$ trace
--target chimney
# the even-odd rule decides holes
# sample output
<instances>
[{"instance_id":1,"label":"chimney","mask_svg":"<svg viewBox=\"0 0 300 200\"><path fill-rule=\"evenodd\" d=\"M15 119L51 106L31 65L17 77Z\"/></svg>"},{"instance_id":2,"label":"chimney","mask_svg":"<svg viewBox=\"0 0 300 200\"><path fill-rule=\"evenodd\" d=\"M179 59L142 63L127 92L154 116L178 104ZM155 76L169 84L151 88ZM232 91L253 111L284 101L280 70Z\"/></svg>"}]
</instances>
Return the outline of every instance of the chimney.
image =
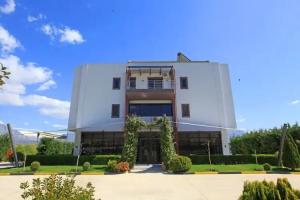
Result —
<instances>
[{"instance_id":1,"label":"chimney","mask_svg":"<svg viewBox=\"0 0 300 200\"><path fill-rule=\"evenodd\" d=\"M189 62L192 61L183 54L184 53L179 52L177 54L177 62Z\"/></svg>"}]
</instances>

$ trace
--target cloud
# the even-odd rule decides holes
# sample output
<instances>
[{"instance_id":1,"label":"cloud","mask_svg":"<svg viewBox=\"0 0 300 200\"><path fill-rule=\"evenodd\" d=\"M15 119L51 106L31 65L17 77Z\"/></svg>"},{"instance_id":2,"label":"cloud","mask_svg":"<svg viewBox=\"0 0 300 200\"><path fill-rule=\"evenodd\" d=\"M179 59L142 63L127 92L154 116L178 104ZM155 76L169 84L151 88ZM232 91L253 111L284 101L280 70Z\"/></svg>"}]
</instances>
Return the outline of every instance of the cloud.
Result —
<instances>
[{"instance_id":1,"label":"cloud","mask_svg":"<svg viewBox=\"0 0 300 200\"><path fill-rule=\"evenodd\" d=\"M53 124L52 127L54 128L58 128L65 129L68 127L66 125L58 124Z\"/></svg>"},{"instance_id":2,"label":"cloud","mask_svg":"<svg viewBox=\"0 0 300 200\"><path fill-rule=\"evenodd\" d=\"M39 86L37 90L40 91L42 91L47 90L51 88L55 88L56 86L56 82L52 80L48 80L48 81L43 83L43 84Z\"/></svg>"},{"instance_id":3,"label":"cloud","mask_svg":"<svg viewBox=\"0 0 300 200\"><path fill-rule=\"evenodd\" d=\"M295 105L300 104L300 100L296 99L298 100L294 100L290 102L291 105Z\"/></svg>"},{"instance_id":4,"label":"cloud","mask_svg":"<svg viewBox=\"0 0 300 200\"><path fill-rule=\"evenodd\" d=\"M15 9L16 5L14 0L6 0L4 5L0 6L0 12L4 14L9 14L15 11Z\"/></svg>"},{"instance_id":5,"label":"cloud","mask_svg":"<svg viewBox=\"0 0 300 200\"><path fill-rule=\"evenodd\" d=\"M28 126L30 124L27 122L22 123L26 126Z\"/></svg>"},{"instance_id":6,"label":"cloud","mask_svg":"<svg viewBox=\"0 0 300 200\"><path fill-rule=\"evenodd\" d=\"M84 42L84 40L82 36L79 31L74 29L70 29L69 27L66 27L62 30L60 30L61 34L60 42L61 40L61 42L65 42L73 44L80 43Z\"/></svg>"},{"instance_id":7,"label":"cloud","mask_svg":"<svg viewBox=\"0 0 300 200\"><path fill-rule=\"evenodd\" d=\"M1 51L5 53L8 53L13 51L17 48L21 46L20 42L12 35L2 26L0 24L0 43Z\"/></svg>"},{"instance_id":8,"label":"cloud","mask_svg":"<svg viewBox=\"0 0 300 200\"><path fill-rule=\"evenodd\" d=\"M34 22L39 20L46 19L46 16L40 13L40 14L36 16L32 16L30 15L27 17L27 21L30 22Z\"/></svg>"},{"instance_id":9,"label":"cloud","mask_svg":"<svg viewBox=\"0 0 300 200\"><path fill-rule=\"evenodd\" d=\"M62 28L59 28L53 25L47 24L46 24L41 27L41 31L45 34L51 38L51 40L54 40L59 38L60 43L61 42L73 44L79 44L84 42L85 41L83 38L83 37L79 31L75 29L72 29L66 26Z\"/></svg>"},{"instance_id":10,"label":"cloud","mask_svg":"<svg viewBox=\"0 0 300 200\"><path fill-rule=\"evenodd\" d=\"M237 120L238 123L242 123L246 121L246 118L242 117L241 117L238 119Z\"/></svg>"},{"instance_id":11,"label":"cloud","mask_svg":"<svg viewBox=\"0 0 300 200\"><path fill-rule=\"evenodd\" d=\"M68 117L70 103L67 101L63 101L56 99L34 94L28 95L26 93L26 86L32 85L41 84L37 90L45 90L52 87L56 84L52 79L53 72L48 68L39 66L35 63L31 63L23 64L18 57L13 55L10 55L5 57L0 57L0 62L7 66L12 75L5 85L1 88L0 93L0 105L25 106L30 106L37 107L40 113L47 116L64 119Z\"/></svg>"},{"instance_id":12,"label":"cloud","mask_svg":"<svg viewBox=\"0 0 300 200\"><path fill-rule=\"evenodd\" d=\"M51 98L45 96L35 95L29 95L24 97L23 98L24 104L27 105L35 106L39 107L39 112L44 115L53 117L58 118L64 119L68 118L70 105L70 102L66 101L63 101Z\"/></svg>"}]
</instances>

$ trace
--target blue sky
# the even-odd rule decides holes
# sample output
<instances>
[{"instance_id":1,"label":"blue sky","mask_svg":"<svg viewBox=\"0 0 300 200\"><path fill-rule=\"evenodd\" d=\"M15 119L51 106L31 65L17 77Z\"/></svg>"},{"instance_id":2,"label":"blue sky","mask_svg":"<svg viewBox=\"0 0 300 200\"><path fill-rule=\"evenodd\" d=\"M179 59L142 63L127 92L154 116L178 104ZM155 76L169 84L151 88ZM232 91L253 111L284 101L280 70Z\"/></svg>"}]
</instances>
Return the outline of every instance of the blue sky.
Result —
<instances>
[{"instance_id":1,"label":"blue sky","mask_svg":"<svg viewBox=\"0 0 300 200\"><path fill-rule=\"evenodd\" d=\"M107 1L87 0L44 1L0 0L0 61L6 64L14 72L10 81L0 92L0 121L9 122L15 127L32 128L46 130L54 130L66 127L74 67L84 63L124 63L130 60L175 60L177 52L184 52L191 60L210 60L229 64L230 68L236 115L239 128L248 130L278 126L285 122L293 123L300 120L300 21L300 1L262 1L258 0L244 1L212 1L175 1L164 1L158 0L136 1L111 0Z\"/></svg>"}]
</instances>

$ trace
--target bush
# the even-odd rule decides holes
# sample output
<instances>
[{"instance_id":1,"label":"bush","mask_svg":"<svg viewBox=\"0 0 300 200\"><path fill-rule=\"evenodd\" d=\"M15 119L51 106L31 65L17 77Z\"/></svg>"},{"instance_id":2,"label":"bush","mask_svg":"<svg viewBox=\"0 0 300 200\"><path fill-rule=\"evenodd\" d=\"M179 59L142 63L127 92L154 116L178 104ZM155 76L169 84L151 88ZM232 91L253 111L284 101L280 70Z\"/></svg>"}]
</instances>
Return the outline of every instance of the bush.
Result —
<instances>
[{"instance_id":1,"label":"bush","mask_svg":"<svg viewBox=\"0 0 300 200\"><path fill-rule=\"evenodd\" d=\"M254 164L256 163L256 159L255 155L211 155L211 158L212 164ZM272 155L257 155L258 164L261 164L268 163L272 165L277 165L278 158L276 156ZM207 155L192 155L188 156L191 158L193 164L209 164L209 160Z\"/></svg>"},{"instance_id":2,"label":"bush","mask_svg":"<svg viewBox=\"0 0 300 200\"><path fill-rule=\"evenodd\" d=\"M0 148L0 161L5 160L5 154L8 148L9 150L10 146L10 140L8 134L0 134L0 145L1 143Z\"/></svg>"},{"instance_id":3,"label":"bush","mask_svg":"<svg viewBox=\"0 0 300 200\"><path fill-rule=\"evenodd\" d=\"M283 154L282 159L284 166L291 168L293 171L300 166L300 157L297 146L294 140L290 134L287 134L286 136L286 140L284 144Z\"/></svg>"},{"instance_id":4,"label":"bush","mask_svg":"<svg viewBox=\"0 0 300 200\"><path fill-rule=\"evenodd\" d=\"M83 170L83 171L87 171L91 168L91 164L88 162L84 162L82 166Z\"/></svg>"},{"instance_id":5,"label":"bush","mask_svg":"<svg viewBox=\"0 0 300 200\"><path fill-rule=\"evenodd\" d=\"M69 155L29 155L28 157L27 155L26 165L28 165L32 162L34 161L38 161L43 165L76 165L77 160L77 156ZM109 160L118 160L120 159L120 155L81 155L79 161L79 165L81 165L85 162L89 162L93 165L106 165Z\"/></svg>"},{"instance_id":6,"label":"bush","mask_svg":"<svg viewBox=\"0 0 300 200\"><path fill-rule=\"evenodd\" d=\"M25 156L25 154L28 155L36 155L37 153L37 145L35 144L20 144L16 146L16 151L19 152L23 153Z\"/></svg>"},{"instance_id":7,"label":"bush","mask_svg":"<svg viewBox=\"0 0 300 200\"><path fill-rule=\"evenodd\" d=\"M128 172L130 168L129 165L129 163L127 162L119 162L116 166L116 168L115 168L117 172L121 173Z\"/></svg>"},{"instance_id":8,"label":"bush","mask_svg":"<svg viewBox=\"0 0 300 200\"><path fill-rule=\"evenodd\" d=\"M34 172L38 170L39 170L40 166L40 163L37 161L35 161L31 163L30 168L31 166L31 171L35 171Z\"/></svg>"},{"instance_id":9,"label":"bush","mask_svg":"<svg viewBox=\"0 0 300 200\"><path fill-rule=\"evenodd\" d=\"M263 165L264 170L266 171L270 171L272 168L272 166L270 164L266 163Z\"/></svg>"},{"instance_id":10,"label":"bush","mask_svg":"<svg viewBox=\"0 0 300 200\"><path fill-rule=\"evenodd\" d=\"M55 175L42 179L38 178L33 180L31 187L28 182L21 183L20 187L23 191L21 197L26 200L26 199L45 200L66 200L64 199L73 200L95 200L94 195L95 190L91 183L89 183L84 187L75 186L75 181L74 176L63 179L63 177Z\"/></svg>"},{"instance_id":11,"label":"bush","mask_svg":"<svg viewBox=\"0 0 300 200\"><path fill-rule=\"evenodd\" d=\"M263 200L285 199L288 200L295 200L300 198L300 191L298 190L294 190L286 178L282 178L284 179L277 179L277 185L273 182L262 181L262 182L257 181L251 182L247 181L244 183L244 187L242 195L239 198L239 200L256 200L254 199Z\"/></svg>"},{"instance_id":12,"label":"bush","mask_svg":"<svg viewBox=\"0 0 300 200\"><path fill-rule=\"evenodd\" d=\"M60 141L52 138L42 138L39 143L37 147L38 154L43 155L50 155L67 154L71 154L73 149L73 143Z\"/></svg>"},{"instance_id":13,"label":"bush","mask_svg":"<svg viewBox=\"0 0 300 200\"><path fill-rule=\"evenodd\" d=\"M183 173L188 171L191 167L192 163L190 158L185 156L177 156L173 158L170 163L169 169L174 173Z\"/></svg>"},{"instance_id":14,"label":"bush","mask_svg":"<svg viewBox=\"0 0 300 200\"><path fill-rule=\"evenodd\" d=\"M107 170L110 172L116 172L117 160L109 160L107 164Z\"/></svg>"}]
</instances>

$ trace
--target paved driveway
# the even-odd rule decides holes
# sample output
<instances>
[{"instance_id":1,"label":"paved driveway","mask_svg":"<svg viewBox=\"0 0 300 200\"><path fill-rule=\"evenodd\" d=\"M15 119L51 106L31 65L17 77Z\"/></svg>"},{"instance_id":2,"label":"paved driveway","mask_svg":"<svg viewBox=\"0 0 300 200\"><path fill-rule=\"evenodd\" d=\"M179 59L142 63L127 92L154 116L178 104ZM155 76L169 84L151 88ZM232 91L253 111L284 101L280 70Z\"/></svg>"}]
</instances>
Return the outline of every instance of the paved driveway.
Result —
<instances>
[{"instance_id":1,"label":"paved driveway","mask_svg":"<svg viewBox=\"0 0 300 200\"><path fill-rule=\"evenodd\" d=\"M276 175L272 174L262 175L243 175L239 174L235 175L167 175L159 173L153 173L141 174L129 173L131 174L95 176L94 175L84 176L77 176L76 178L80 185L85 184L90 181L96 188L96 197L99 197L103 200L187 200L236 200L242 191L243 182L246 180L261 180L265 179L270 180L275 180L279 177L287 177L293 186L300 189L300 175ZM0 176L0 200L16 200L20 199L21 190L18 187L20 183L26 180L31 180L32 178L38 176Z\"/></svg>"}]
</instances>

